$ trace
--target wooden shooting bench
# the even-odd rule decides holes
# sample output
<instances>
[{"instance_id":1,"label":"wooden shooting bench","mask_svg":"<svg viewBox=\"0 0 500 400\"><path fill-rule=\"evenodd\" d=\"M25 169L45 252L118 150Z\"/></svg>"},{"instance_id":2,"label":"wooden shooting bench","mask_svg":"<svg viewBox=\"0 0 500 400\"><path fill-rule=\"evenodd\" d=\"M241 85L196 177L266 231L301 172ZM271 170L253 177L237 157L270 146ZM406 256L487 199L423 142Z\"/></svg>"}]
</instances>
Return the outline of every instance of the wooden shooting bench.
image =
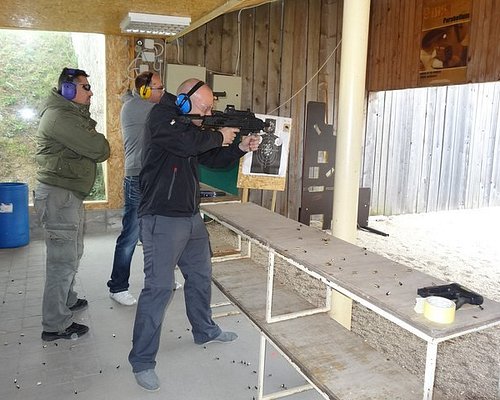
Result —
<instances>
[{"instance_id":1,"label":"wooden shooting bench","mask_svg":"<svg viewBox=\"0 0 500 400\"><path fill-rule=\"evenodd\" d=\"M202 214L235 233L237 254L225 252L223 256L213 258L213 280L223 293L248 317L261 333L261 346L259 360L259 373L258 399L276 399L313 388L326 399L364 400L369 399L413 399L436 400L443 397L434 387L438 343L500 324L500 303L485 299L482 307L466 305L456 312L455 322L448 325L433 323L414 311L416 288L447 283L397 263L251 203L232 203L202 204ZM417 336L427 342L424 383L420 379L365 343L362 337L350 331L350 310L353 300L382 317ZM310 384L264 395L265 352L266 340L270 341L301 374ZM320 282L324 292L324 305L313 305L293 285L277 282L275 267L284 263L290 275L300 271ZM260 260L254 255L260 252Z\"/></svg>"}]
</instances>

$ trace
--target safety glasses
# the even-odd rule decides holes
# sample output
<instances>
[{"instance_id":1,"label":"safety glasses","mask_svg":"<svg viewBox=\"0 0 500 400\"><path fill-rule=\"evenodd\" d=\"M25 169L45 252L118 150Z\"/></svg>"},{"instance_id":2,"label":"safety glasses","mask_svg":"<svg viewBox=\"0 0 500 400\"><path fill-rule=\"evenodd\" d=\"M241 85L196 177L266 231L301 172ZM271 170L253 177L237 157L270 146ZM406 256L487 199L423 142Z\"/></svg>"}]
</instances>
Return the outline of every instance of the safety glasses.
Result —
<instances>
[{"instance_id":1,"label":"safety glasses","mask_svg":"<svg viewBox=\"0 0 500 400\"><path fill-rule=\"evenodd\" d=\"M86 91L90 91L91 89L91 85L87 83L88 84L83 84L79 83L78 85L81 85L84 90Z\"/></svg>"}]
</instances>

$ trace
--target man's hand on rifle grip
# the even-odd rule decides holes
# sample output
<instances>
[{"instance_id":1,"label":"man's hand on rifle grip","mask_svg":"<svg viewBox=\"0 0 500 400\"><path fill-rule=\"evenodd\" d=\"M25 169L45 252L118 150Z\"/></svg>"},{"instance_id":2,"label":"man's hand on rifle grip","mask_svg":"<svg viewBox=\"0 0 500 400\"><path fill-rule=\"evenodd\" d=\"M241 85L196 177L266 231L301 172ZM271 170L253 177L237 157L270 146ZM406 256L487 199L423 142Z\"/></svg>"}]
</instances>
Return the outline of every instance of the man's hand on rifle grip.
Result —
<instances>
[{"instance_id":1,"label":"man's hand on rifle grip","mask_svg":"<svg viewBox=\"0 0 500 400\"><path fill-rule=\"evenodd\" d=\"M227 146L231 144L234 140L236 136L236 135L239 131L239 128L226 127L222 127L218 129L222 134L223 136L223 146Z\"/></svg>"}]
</instances>

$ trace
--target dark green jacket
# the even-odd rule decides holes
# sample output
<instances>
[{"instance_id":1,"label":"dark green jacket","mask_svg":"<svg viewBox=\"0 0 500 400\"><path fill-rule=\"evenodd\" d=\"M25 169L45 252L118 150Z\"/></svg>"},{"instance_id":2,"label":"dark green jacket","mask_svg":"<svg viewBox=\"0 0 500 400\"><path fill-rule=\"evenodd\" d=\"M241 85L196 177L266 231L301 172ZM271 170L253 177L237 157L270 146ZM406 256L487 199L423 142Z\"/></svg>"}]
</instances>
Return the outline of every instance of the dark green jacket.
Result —
<instances>
[{"instance_id":1,"label":"dark green jacket","mask_svg":"<svg viewBox=\"0 0 500 400\"><path fill-rule=\"evenodd\" d=\"M73 191L79 197L83 199L89 194L95 181L96 173L96 164L104 161L110 156L110 149L109 144L104 135L95 130L96 122L90 117L89 106L75 103L64 98L53 88L41 114L41 118L36 137L37 143L36 160L39 166L37 174L37 180L46 184L64 188Z\"/></svg>"}]
</instances>

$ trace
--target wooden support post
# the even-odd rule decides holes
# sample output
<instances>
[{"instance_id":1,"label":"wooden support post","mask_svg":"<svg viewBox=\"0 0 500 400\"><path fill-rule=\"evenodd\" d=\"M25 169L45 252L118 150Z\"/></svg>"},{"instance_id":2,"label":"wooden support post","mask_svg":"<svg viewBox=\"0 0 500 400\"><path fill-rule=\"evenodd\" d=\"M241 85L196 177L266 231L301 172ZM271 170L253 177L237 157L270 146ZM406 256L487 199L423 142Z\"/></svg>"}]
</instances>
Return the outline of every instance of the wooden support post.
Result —
<instances>
[{"instance_id":1,"label":"wooden support post","mask_svg":"<svg viewBox=\"0 0 500 400\"><path fill-rule=\"evenodd\" d=\"M241 202L244 203L248 202L249 194L249 189L247 188L243 188L242 193L242 195Z\"/></svg>"},{"instance_id":2,"label":"wooden support post","mask_svg":"<svg viewBox=\"0 0 500 400\"><path fill-rule=\"evenodd\" d=\"M275 190L274 189L272 193L271 210L273 212L275 212L276 205L277 191Z\"/></svg>"},{"instance_id":3,"label":"wooden support post","mask_svg":"<svg viewBox=\"0 0 500 400\"><path fill-rule=\"evenodd\" d=\"M329 313L330 317L339 323L347 329L351 331L352 307L352 299L346 296L335 290L331 290L331 308Z\"/></svg>"}]
</instances>

